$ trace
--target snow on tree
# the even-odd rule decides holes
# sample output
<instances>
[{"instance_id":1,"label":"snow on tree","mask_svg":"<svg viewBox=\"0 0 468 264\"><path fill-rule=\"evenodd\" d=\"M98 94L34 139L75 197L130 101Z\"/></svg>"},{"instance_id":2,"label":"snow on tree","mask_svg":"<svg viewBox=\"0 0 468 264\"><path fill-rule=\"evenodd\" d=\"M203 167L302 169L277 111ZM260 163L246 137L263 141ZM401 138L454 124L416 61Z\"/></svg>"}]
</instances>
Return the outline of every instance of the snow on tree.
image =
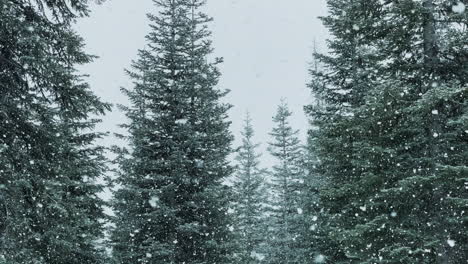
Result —
<instances>
[{"instance_id":1,"label":"snow on tree","mask_svg":"<svg viewBox=\"0 0 468 264\"><path fill-rule=\"evenodd\" d=\"M270 190L272 194L269 216L269 224L270 238L268 253L268 263L305 263L305 258L306 246L301 244L305 224L302 209L303 204L302 193L304 190L304 157L303 148L298 137L299 132L291 127L288 119L292 114L284 100L278 107L277 112L273 119L275 125L270 134L273 140L269 144L269 150L272 156L276 158L277 164L273 166L272 179L270 185Z\"/></svg>"},{"instance_id":2,"label":"snow on tree","mask_svg":"<svg viewBox=\"0 0 468 264\"><path fill-rule=\"evenodd\" d=\"M207 24L211 19L200 11L205 2L198 0L162 0L154 2L160 13L148 15L151 22L151 31L147 36L148 47L139 51L139 59L133 63L133 68L129 73L135 84L132 90L124 90L131 102L131 107L123 107L130 122L123 125L129 133L130 150L119 149L120 174L116 182L121 188L116 191L113 203L116 212L115 225L112 235L116 263L228 263L231 255L230 217L227 213L231 192L223 182L233 171L226 158L231 152L232 136L228 129L227 112L230 106L219 102L227 92L216 88L220 74L216 66L222 59L209 60L212 51Z\"/></svg>"},{"instance_id":3,"label":"snow on tree","mask_svg":"<svg viewBox=\"0 0 468 264\"><path fill-rule=\"evenodd\" d=\"M315 136L320 169L327 179L327 185L321 191L321 201L329 217L329 248L335 249L323 254L333 261L355 261L362 263L455 263L466 259L466 245L446 242L466 240L466 219L462 212L466 210L467 198L460 185L466 180L466 136L463 132L466 122L466 85L467 77L466 28L460 25L466 24L466 16L453 10L454 1L339 1L329 0L330 15L322 19L335 37L329 44L334 56L317 56L323 65L321 70L311 72L315 79L311 89L325 103L323 108L308 107L309 113L315 118L319 131Z\"/></svg>"},{"instance_id":4,"label":"snow on tree","mask_svg":"<svg viewBox=\"0 0 468 264\"><path fill-rule=\"evenodd\" d=\"M92 131L98 121L90 116L102 115L110 106L103 103L90 91L88 85L76 71L74 66L90 62L93 58L83 52L83 40L71 29L75 18L87 14L87 1L39 1L10 0L0 2L0 199L0 263L105 263L103 251L98 242L103 236L103 202L96 196L103 188L95 181L105 173L103 149L95 146L95 140L103 135Z\"/></svg>"},{"instance_id":5,"label":"snow on tree","mask_svg":"<svg viewBox=\"0 0 468 264\"><path fill-rule=\"evenodd\" d=\"M236 263L260 263L265 254L264 250L267 233L264 231L267 229L266 220L265 201L268 197L265 182L266 171L260 168L260 159L261 155L256 153L259 145L253 142L254 133L251 117L247 114L242 133L242 143L237 152L236 161L237 164L233 182L234 201L233 206L235 209L233 213L234 219L234 224L232 230L235 234L236 250Z\"/></svg>"}]
</instances>

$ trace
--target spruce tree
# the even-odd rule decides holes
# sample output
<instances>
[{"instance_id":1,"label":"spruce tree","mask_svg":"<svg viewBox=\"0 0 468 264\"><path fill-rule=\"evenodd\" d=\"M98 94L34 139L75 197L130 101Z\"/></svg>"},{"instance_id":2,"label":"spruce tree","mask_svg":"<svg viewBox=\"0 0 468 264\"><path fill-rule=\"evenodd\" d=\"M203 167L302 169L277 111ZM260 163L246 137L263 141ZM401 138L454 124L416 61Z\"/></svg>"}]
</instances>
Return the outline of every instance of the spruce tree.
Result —
<instances>
[{"instance_id":1,"label":"spruce tree","mask_svg":"<svg viewBox=\"0 0 468 264\"><path fill-rule=\"evenodd\" d=\"M328 227L328 220L329 216L325 210L320 198L320 191L326 186L327 181L320 169L320 161L317 154L318 139L320 131L315 125L315 120L311 117L310 122L311 127L308 132L307 143L304 154L305 156L305 169L304 190L302 194L304 213L304 226L302 240L301 242L306 249L305 254L306 259L315 261L315 263L325 263L325 255L327 255L337 246L329 242L328 233L332 231ZM320 107L319 99L315 106L316 108Z\"/></svg>"},{"instance_id":2,"label":"spruce tree","mask_svg":"<svg viewBox=\"0 0 468 264\"><path fill-rule=\"evenodd\" d=\"M317 161L309 171L311 178L319 178L321 186L310 186L311 191L318 192L319 198L319 207L311 205L310 209L315 212L316 221L309 232L309 244L316 245L317 257L333 263L347 263L346 249L348 245L343 242L344 230L353 226L354 207L349 206L352 198L360 199L353 184L360 185L356 176L359 172L360 158L357 154L359 147L359 140L355 132L359 133L360 123L355 113L362 105L366 94L379 80L379 74L372 68L380 58L374 49L378 34L373 26L381 22L381 11L377 7L380 1L368 0L363 1L338 0L328 1L329 15L321 19L334 38L328 41L330 55L314 53L316 61L310 71L313 79L309 85L317 102L306 107L306 112L310 117L313 128L309 131L308 144L309 155ZM375 35L375 38L362 38L364 32Z\"/></svg>"},{"instance_id":3,"label":"spruce tree","mask_svg":"<svg viewBox=\"0 0 468 264\"><path fill-rule=\"evenodd\" d=\"M135 84L132 90L124 90L131 102L131 106L124 109L129 120L123 127L127 129L130 150L121 149L119 158L120 172L116 183L120 186L113 203L116 214L112 239L114 246L114 256L117 263L228 263L230 258L230 223L227 214L231 190L222 182L233 172L226 158L231 152L232 137L228 129L227 112L230 106L219 101L227 93L216 87L220 74L216 66L222 59L209 60L212 51L207 24L211 19L200 11L204 4L202 0L162 0L154 2L160 13L147 15L151 22L151 31L147 36L148 47L140 51L138 59L129 73Z\"/></svg>"},{"instance_id":4,"label":"spruce tree","mask_svg":"<svg viewBox=\"0 0 468 264\"><path fill-rule=\"evenodd\" d=\"M378 259L385 262L454 263L466 260L467 244L466 219L463 215L466 208L468 196L461 191L460 183L466 182L466 135L462 119L467 118L466 89L468 60L465 46L468 30L459 26L467 23L465 5L458 1L426 1L387 2L382 7L386 18L401 17L390 25L383 22L380 30L390 33L382 40L381 51L389 64L385 67L387 75L378 88L366 99L371 109L362 110L362 116L370 122L375 121L367 125L373 132L370 145L376 150L371 157L380 156L381 164L373 168L371 173L383 177L374 184L380 189L368 204L374 204L375 209L370 212L365 224L352 230L353 240L357 237L361 240L373 240L375 246L363 251L364 244L357 245L353 254L360 258L367 258L369 263ZM369 153L372 149L366 149L364 153ZM402 25L406 27L403 33Z\"/></svg>"},{"instance_id":5,"label":"spruce tree","mask_svg":"<svg viewBox=\"0 0 468 264\"><path fill-rule=\"evenodd\" d=\"M267 227L265 224L266 219L265 210L265 200L267 197L265 181L266 171L260 168L260 160L261 155L256 152L259 145L253 142L254 133L251 117L247 114L242 133L242 144L239 148L236 158L237 164L233 183L234 205L234 224L232 229L235 234L236 248L236 263L260 263L265 257L264 247Z\"/></svg>"},{"instance_id":6,"label":"spruce tree","mask_svg":"<svg viewBox=\"0 0 468 264\"><path fill-rule=\"evenodd\" d=\"M98 248L97 240L102 238L103 202L96 196L103 188L96 183L97 178L102 177L105 167L102 148L95 146L95 140L102 135L92 131L98 120L92 118L109 110L109 105L102 103L90 90L88 85L76 71L74 66L90 62L93 58L83 52L83 41L71 28L76 18L88 14L87 1L39 1L9 0L0 2L0 193L0 263L38 263L42 264L63 263L105 263L102 250Z\"/></svg>"},{"instance_id":7,"label":"spruce tree","mask_svg":"<svg viewBox=\"0 0 468 264\"><path fill-rule=\"evenodd\" d=\"M364 45L357 49L371 56L360 56L353 68L364 75L349 75L342 80L323 77L336 76L344 67L335 60L340 57L320 56L325 70L312 72L316 80L312 88L324 101L327 109L347 108L346 112L322 111L309 107L310 113L318 118L319 134L317 140L321 171L328 177L328 185L320 191L324 206L330 214L331 230L329 238L337 247L328 257L336 262L355 263L456 263L466 259L466 218L463 213L466 209L467 195L462 193L460 183L466 182L466 137L462 123L466 116L466 52L463 48L467 34L466 29L457 25L466 24L466 15L463 2L451 1L349 1L330 1L331 13L324 21L336 38L332 43L343 42L345 36L351 36ZM358 101L335 101L333 90L337 90L346 97L351 97L355 89L363 91ZM345 49L336 45L330 45L334 54L343 54ZM347 24L342 23L349 14L354 14ZM360 81L366 85L366 90L360 90ZM341 90L351 84L349 91ZM362 11L373 15L362 16ZM364 63L366 68L359 68Z\"/></svg>"},{"instance_id":8,"label":"spruce tree","mask_svg":"<svg viewBox=\"0 0 468 264\"><path fill-rule=\"evenodd\" d=\"M269 150L272 156L276 158L277 164L273 166L272 178L270 186L272 194L269 217L271 237L268 263L304 263L305 247L299 242L302 240L304 223L302 193L304 190L304 166L303 149L300 143L298 136L299 131L292 128L289 123L289 119L292 114L289 110L286 103L283 100L278 107L277 112L273 119L275 126L270 134L273 140L269 144Z\"/></svg>"}]
</instances>

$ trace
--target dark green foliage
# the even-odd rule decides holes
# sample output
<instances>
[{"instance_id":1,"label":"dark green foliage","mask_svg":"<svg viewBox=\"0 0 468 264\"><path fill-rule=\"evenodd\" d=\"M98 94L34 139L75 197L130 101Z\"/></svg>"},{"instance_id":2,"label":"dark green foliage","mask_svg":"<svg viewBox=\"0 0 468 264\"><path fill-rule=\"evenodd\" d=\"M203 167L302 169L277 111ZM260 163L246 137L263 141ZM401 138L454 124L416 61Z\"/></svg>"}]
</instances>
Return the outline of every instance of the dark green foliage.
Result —
<instances>
[{"instance_id":1,"label":"dark green foliage","mask_svg":"<svg viewBox=\"0 0 468 264\"><path fill-rule=\"evenodd\" d=\"M305 254L305 258L309 260L313 260L318 264L322 258L325 262L325 256L329 256L336 246L331 244L327 236L330 231L327 226L328 218L327 212L325 211L320 199L320 191L326 186L327 182L320 170L320 161L316 155L317 151L316 147L318 146L317 139L320 131L314 126L314 119L311 120L312 127L308 133L307 143L304 154L305 156L305 169L304 190L302 194L304 213L304 224L302 240L301 242L306 249Z\"/></svg>"},{"instance_id":2,"label":"dark green foliage","mask_svg":"<svg viewBox=\"0 0 468 264\"><path fill-rule=\"evenodd\" d=\"M277 164L273 166L272 179L270 186L272 195L269 215L270 245L268 263L304 263L306 260L304 258L306 247L300 243L303 239L305 223L303 214L304 170L304 156L302 147L298 138L298 131L291 128L288 118L292 115L285 102L282 102L273 118L275 126L270 134L273 140L269 144L269 150L272 156L276 158Z\"/></svg>"},{"instance_id":3,"label":"dark green foliage","mask_svg":"<svg viewBox=\"0 0 468 264\"><path fill-rule=\"evenodd\" d=\"M117 263L228 263L230 258L230 236L227 212L231 192L222 182L233 172L227 161L232 137L228 129L227 112L230 106L219 102L226 92L215 88L220 74L216 66L222 60L216 59L214 63L208 61L211 51L210 33L206 25L211 19L199 11L205 1L193 0L163 0L154 2L160 12L156 15L149 15L152 31L147 37L148 47L140 51L138 59L129 73L135 84L133 90L124 90L131 102L131 106L124 109L130 122L123 126L129 133L128 139L131 151L119 150L120 173L116 182L119 187L113 203L116 214L115 221L116 227L113 231L114 255Z\"/></svg>"},{"instance_id":4,"label":"dark green foliage","mask_svg":"<svg viewBox=\"0 0 468 264\"><path fill-rule=\"evenodd\" d=\"M37 5L32 5L27 1L0 1L0 191L0 260L9 264L20 263L104 263L103 250L97 248L97 240L102 238L103 202L96 196L102 189L101 185L96 184L96 180L104 174L105 168L102 148L94 146L95 140L103 135L92 131L98 121L90 117L103 114L110 106L103 103L90 91L88 86L76 72L74 66L92 61L91 57L82 51L83 41L71 29L71 12L86 14L86 1L74 1L68 8L65 3L53 1L35 1ZM46 17L50 11L55 17Z\"/></svg>"},{"instance_id":5,"label":"dark green foliage","mask_svg":"<svg viewBox=\"0 0 468 264\"><path fill-rule=\"evenodd\" d=\"M267 219L266 212L266 204L267 194L265 178L267 172L260 168L260 155L256 150L259 145L253 142L254 131L251 122L250 116L247 115L242 133L242 144L239 148L236 158L237 164L235 176L233 183L234 202L233 207L235 208L233 213L235 220L232 229L235 234L236 247L235 262L248 264L253 263L260 263L265 257L265 246L268 226L265 224Z\"/></svg>"},{"instance_id":6,"label":"dark green foliage","mask_svg":"<svg viewBox=\"0 0 468 264\"><path fill-rule=\"evenodd\" d=\"M311 86L322 106L307 108L319 130L311 135L316 145L314 150L320 160L318 171L328 184L320 190L320 201L329 221L323 228L328 230L329 253L324 252L333 263L456 263L466 260L467 244L467 224L465 214L468 196L463 191L467 173L466 134L466 102L467 54L464 46L467 40L466 13L453 12L454 1L335 1L329 0L330 14L324 21L336 38L330 42L333 57L318 55L322 68L312 72L315 79Z\"/></svg>"}]
</instances>

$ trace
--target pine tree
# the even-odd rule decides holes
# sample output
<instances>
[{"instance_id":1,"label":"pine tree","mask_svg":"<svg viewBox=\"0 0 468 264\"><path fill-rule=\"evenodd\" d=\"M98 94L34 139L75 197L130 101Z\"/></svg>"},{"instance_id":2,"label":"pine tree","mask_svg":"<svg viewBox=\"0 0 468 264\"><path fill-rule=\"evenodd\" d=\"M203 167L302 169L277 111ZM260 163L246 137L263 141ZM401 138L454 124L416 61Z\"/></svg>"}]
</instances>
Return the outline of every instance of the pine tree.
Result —
<instances>
[{"instance_id":1,"label":"pine tree","mask_svg":"<svg viewBox=\"0 0 468 264\"><path fill-rule=\"evenodd\" d=\"M329 213L332 230L328 238L338 247L328 256L336 262L355 263L455 263L466 259L466 219L464 214L467 196L461 192L461 183L466 181L466 137L462 123L466 115L466 51L462 47L466 40L466 29L456 26L467 22L462 3L450 1L355 1L345 4L341 1L328 1L332 11L324 21L336 38L332 43L343 42L346 36L353 36L362 45L359 50L370 51L368 57L359 56L354 68L365 75L348 75L345 79L324 77L335 76L344 68L334 57L320 56L327 70L313 73L317 80L312 88L325 102L326 107L332 111L317 111L310 106L310 113L319 118L318 122L320 133L316 136L321 170L328 179L328 186L321 190L322 201ZM357 101L336 101L332 90L339 90L351 83L349 92L345 93L345 97L350 97L356 88L363 92ZM345 47L331 45L334 54L344 54ZM349 14L353 14L354 22L342 23ZM345 106L348 111L339 113L333 110ZM359 80L366 84L366 90L360 90ZM374 15L362 16L363 11Z\"/></svg>"},{"instance_id":2,"label":"pine tree","mask_svg":"<svg viewBox=\"0 0 468 264\"><path fill-rule=\"evenodd\" d=\"M373 168L372 174L386 177L375 184L381 189L372 199L375 209L369 212L367 223L353 230L354 236L364 240L374 239L375 248L363 250L363 244L357 246L354 254L371 262L380 259L390 262L454 263L466 260L467 245L466 219L462 212L466 210L468 196L462 192L459 183L466 181L466 135L461 121L466 117L467 51L462 48L468 37L466 28L458 27L468 21L462 2L426 0L422 1L388 2L382 6L386 17L401 17L391 25L383 24L381 29L389 32L382 45L382 53L390 63L385 69L389 75L379 86L380 92L374 91L367 100L374 111L362 110L364 116L374 116L374 124L367 126L374 129L371 145L382 158L380 168ZM386 239L379 239L383 234L388 234ZM406 25L405 32L400 28Z\"/></svg>"},{"instance_id":3,"label":"pine tree","mask_svg":"<svg viewBox=\"0 0 468 264\"><path fill-rule=\"evenodd\" d=\"M91 61L92 57L83 52L83 41L71 28L75 19L88 13L86 0L69 3L62 1L36 1L10 0L0 2L0 193L0 263L38 263L42 264L63 263L105 263L102 250L98 248L98 239L102 238L104 216L102 208L104 204L96 195L103 189L96 182L97 178L102 177L105 170L103 148L95 146L95 140L103 135L92 131L98 120L89 117L103 114L110 106L102 103L90 90L82 75L78 75L74 67Z\"/></svg>"},{"instance_id":4,"label":"pine tree","mask_svg":"<svg viewBox=\"0 0 468 264\"><path fill-rule=\"evenodd\" d=\"M220 74L216 66L222 60L208 61L212 51L207 24L212 19L200 12L205 2L198 0L162 0L154 2L159 11L157 15L149 15L152 30L147 37L148 47L140 51L138 59L129 73L135 84L133 90L124 90L131 102L131 107L124 108L130 123L123 126L129 131L130 150L119 150L120 173L116 182L121 188L115 193L114 206L116 213L115 221L116 227L113 231L114 255L117 263L228 263L230 258L231 236L229 229L230 222L227 213L231 191L223 182L233 172L226 158L231 152L232 137L228 129L227 112L230 106L219 101L227 93L216 88Z\"/></svg>"},{"instance_id":5,"label":"pine tree","mask_svg":"<svg viewBox=\"0 0 468 264\"><path fill-rule=\"evenodd\" d=\"M271 199L271 211L269 217L271 222L270 227L271 235L269 263L304 263L305 248L299 243L302 239L304 225L303 210L302 192L304 191L304 183L303 150L298 137L299 131L293 130L289 123L289 118L292 114L289 110L286 103L283 101L278 107L277 112L273 119L275 126L270 134L274 140L269 145L269 150L272 156L277 159L277 164L273 167L272 182L270 187L273 195Z\"/></svg>"},{"instance_id":6,"label":"pine tree","mask_svg":"<svg viewBox=\"0 0 468 264\"><path fill-rule=\"evenodd\" d=\"M347 250L348 244L344 243L344 230L355 225L353 217L355 213L355 207L348 206L353 198L360 199L357 190L352 184L359 185L358 177L361 157L357 153L359 149L360 121L355 113L363 104L366 93L373 88L380 79L378 72L374 71L376 63L380 60L379 54L375 51L374 47L380 33L373 28L381 22L381 11L377 7L380 1L368 0L362 1L339 0L328 1L329 15L321 19L334 37L329 43L330 55L314 53L316 61L310 71L313 79L309 85L314 95L316 103L305 108L312 122L313 128L309 132L308 143L309 153L317 161L310 170L310 177L320 179L321 187L311 185L313 191L318 192L319 198L319 208L312 204L310 208L315 215L310 215L318 220L312 227L308 243L318 247L314 250L328 262L337 263L348 263ZM374 38L362 38L363 33L376 36Z\"/></svg>"},{"instance_id":7,"label":"pine tree","mask_svg":"<svg viewBox=\"0 0 468 264\"><path fill-rule=\"evenodd\" d=\"M250 116L247 113L242 133L242 144L239 148L236 158L237 164L235 176L233 183L234 203L234 225L232 229L235 234L236 246L236 263L260 263L265 257L264 246L266 233L265 216L265 208L266 190L265 181L266 171L260 168L260 163L259 159L261 155L256 151L259 145L253 142L254 131L252 125Z\"/></svg>"},{"instance_id":8,"label":"pine tree","mask_svg":"<svg viewBox=\"0 0 468 264\"><path fill-rule=\"evenodd\" d=\"M320 191L325 188L327 181L320 169L320 161L317 154L317 141L319 137L320 130L315 125L315 120L311 117L310 122L311 127L308 132L307 143L304 155L306 156L305 164L305 169L304 190L302 194L304 213L304 229L301 243L306 247L305 256L306 259L313 260L317 263L324 263L326 255L336 247L336 245L331 244L327 236L330 231L327 225L327 220L329 217L324 209L320 197ZM321 106L318 101L315 106L317 108Z\"/></svg>"}]
</instances>

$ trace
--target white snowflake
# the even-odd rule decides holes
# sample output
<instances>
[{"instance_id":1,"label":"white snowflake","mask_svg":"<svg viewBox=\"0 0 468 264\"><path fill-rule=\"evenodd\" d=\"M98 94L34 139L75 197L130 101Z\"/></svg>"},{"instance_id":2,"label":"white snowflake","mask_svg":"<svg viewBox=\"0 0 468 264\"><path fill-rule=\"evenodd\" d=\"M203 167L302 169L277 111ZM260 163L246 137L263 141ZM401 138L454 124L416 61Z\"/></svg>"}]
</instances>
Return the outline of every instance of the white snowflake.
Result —
<instances>
[{"instance_id":1,"label":"white snowflake","mask_svg":"<svg viewBox=\"0 0 468 264\"><path fill-rule=\"evenodd\" d=\"M297 213L299 214L303 214L303 210L301 208L297 208Z\"/></svg>"},{"instance_id":2,"label":"white snowflake","mask_svg":"<svg viewBox=\"0 0 468 264\"><path fill-rule=\"evenodd\" d=\"M452 6L452 11L456 13L461 14L465 12L466 8L465 4L461 2L458 2L458 3Z\"/></svg>"},{"instance_id":3,"label":"white snowflake","mask_svg":"<svg viewBox=\"0 0 468 264\"><path fill-rule=\"evenodd\" d=\"M149 203L152 208L153 206L153 208L158 206L159 198L155 196L152 196L154 197L150 197L152 198L148 200L148 204Z\"/></svg>"},{"instance_id":4,"label":"white snowflake","mask_svg":"<svg viewBox=\"0 0 468 264\"><path fill-rule=\"evenodd\" d=\"M316 256L314 260L315 263L325 263L325 256L321 254L320 254Z\"/></svg>"},{"instance_id":5,"label":"white snowflake","mask_svg":"<svg viewBox=\"0 0 468 264\"><path fill-rule=\"evenodd\" d=\"M176 124L185 124L189 121L186 119L178 119L177 121L176 119Z\"/></svg>"},{"instance_id":6,"label":"white snowflake","mask_svg":"<svg viewBox=\"0 0 468 264\"><path fill-rule=\"evenodd\" d=\"M404 58L409 59L413 57L414 56L410 53L405 53L404 56Z\"/></svg>"},{"instance_id":7,"label":"white snowflake","mask_svg":"<svg viewBox=\"0 0 468 264\"><path fill-rule=\"evenodd\" d=\"M449 239L448 238L447 243L450 247L454 247L456 243L455 240Z\"/></svg>"},{"instance_id":8,"label":"white snowflake","mask_svg":"<svg viewBox=\"0 0 468 264\"><path fill-rule=\"evenodd\" d=\"M265 256L254 251L253 252L252 251L250 255L253 259L254 258L258 260L261 261L265 259Z\"/></svg>"}]
</instances>

